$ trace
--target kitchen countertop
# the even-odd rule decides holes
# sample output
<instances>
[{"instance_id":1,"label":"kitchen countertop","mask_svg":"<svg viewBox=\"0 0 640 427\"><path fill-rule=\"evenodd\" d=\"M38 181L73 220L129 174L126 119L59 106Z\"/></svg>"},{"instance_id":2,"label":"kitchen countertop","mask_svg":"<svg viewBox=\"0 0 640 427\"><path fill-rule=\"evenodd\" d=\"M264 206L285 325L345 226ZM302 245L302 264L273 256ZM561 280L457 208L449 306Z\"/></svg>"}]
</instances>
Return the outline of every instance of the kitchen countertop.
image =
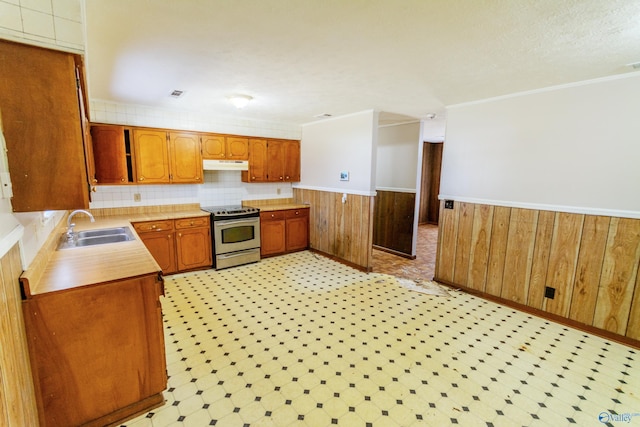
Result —
<instances>
[{"instance_id":1,"label":"kitchen countertop","mask_svg":"<svg viewBox=\"0 0 640 427\"><path fill-rule=\"evenodd\" d=\"M261 212L277 211L280 210L299 209L310 208L310 205L303 204L289 203L283 204L276 204L260 206L254 206L259 208Z\"/></svg>"},{"instance_id":2,"label":"kitchen countertop","mask_svg":"<svg viewBox=\"0 0 640 427\"><path fill-rule=\"evenodd\" d=\"M48 257L41 274L30 268L21 275L27 297L33 297L45 293L68 290L83 286L94 285L117 280L161 272L160 268L135 231L132 222L175 219L209 216L209 212L198 210L126 214L106 217L96 217L94 223L90 222L89 218L81 214L74 217L75 231L119 227L125 226L130 228L136 239L131 241L84 247L56 250L60 236L66 229L66 219L60 224L52 234L53 242L50 243L49 252L41 255Z\"/></svg>"}]
</instances>

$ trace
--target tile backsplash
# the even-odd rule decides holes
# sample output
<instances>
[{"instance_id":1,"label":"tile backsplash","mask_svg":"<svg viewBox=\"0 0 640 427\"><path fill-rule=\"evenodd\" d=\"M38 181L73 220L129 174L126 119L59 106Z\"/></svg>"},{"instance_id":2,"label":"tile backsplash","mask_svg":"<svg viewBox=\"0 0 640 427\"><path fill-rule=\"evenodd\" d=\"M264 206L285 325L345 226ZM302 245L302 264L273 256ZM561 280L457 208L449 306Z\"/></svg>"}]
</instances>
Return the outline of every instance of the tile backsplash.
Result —
<instances>
[{"instance_id":1,"label":"tile backsplash","mask_svg":"<svg viewBox=\"0 0 640 427\"><path fill-rule=\"evenodd\" d=\"M81 0L0 0L0 37L11 40L79 53L84 53L85 45L82 4Z\"/></svg>"},{"instance_id":2,"label":"tile backsplash","mask_svg":"<svg viewBox=\"0 0 640 427\"><path fill-rule=\"evenodd\" d=\"M96 192L92 193L91 208L105 208L198 203L202 206L240 205L242 200L255 199L289 198L293 196L292 183L242 183L240 171L204 171L204 184L137 185L98 186ZM91 121L97 123L152 127L277 138L294 139L301 139L301 127L292 124L214 116L205 113L122 104L99 100L91 100L90 107ZM136 195L140 196L138 202Z\"/></svg>"}]
</instances>

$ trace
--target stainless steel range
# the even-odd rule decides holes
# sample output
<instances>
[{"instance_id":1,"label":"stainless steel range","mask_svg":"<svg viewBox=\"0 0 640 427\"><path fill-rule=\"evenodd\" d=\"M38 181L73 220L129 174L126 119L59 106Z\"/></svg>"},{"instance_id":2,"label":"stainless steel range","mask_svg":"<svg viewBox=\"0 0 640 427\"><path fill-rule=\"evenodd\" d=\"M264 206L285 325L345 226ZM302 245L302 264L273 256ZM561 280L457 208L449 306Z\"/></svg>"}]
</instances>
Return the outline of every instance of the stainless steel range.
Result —
<instances>
[{"instance_id":1,"label":"stainless steel range","mask_svg":"<svg viewBox=\"0 0 640 427\"><path fill-rule=\"evenodd\" d=\"M239 206L222 206L220 207L204 207L200 209L211 213L212 245L214 254L213 259L213 268L219 269L260 261L260 213L258 208Z\"/></svg>"}]
</instances>

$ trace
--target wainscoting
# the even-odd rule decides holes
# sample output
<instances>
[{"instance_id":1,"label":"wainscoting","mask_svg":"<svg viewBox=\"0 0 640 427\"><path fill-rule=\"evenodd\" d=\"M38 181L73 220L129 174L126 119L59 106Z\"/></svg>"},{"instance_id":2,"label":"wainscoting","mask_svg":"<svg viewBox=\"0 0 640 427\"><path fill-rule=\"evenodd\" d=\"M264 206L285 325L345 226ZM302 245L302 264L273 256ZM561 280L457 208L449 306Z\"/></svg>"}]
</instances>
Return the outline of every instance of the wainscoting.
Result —
<instances>
[{"instance_id":1,"label":"wainscoting","mask_svg":"<svg viewBox=\"0 0 640 427\"><path fill-rule=\"evenodd\" d=\"M26 337L20 292L19 277L22 273L19 248L17 244L0 260L0 411L0 426L38 426L38 416Z\"/></svg>"},{"instance_id":2,"label":"wainscoting","mask_svg":"<svg viewBox=\"0 0 640 427\"><path fill-rule=\"evenodd\" d=\"M436 280L530 307L574 322L636 340L640 339L640 219L611 217L455 202L453 209L445 209L443 200L440 205L439 240L435 274Z\"/></svg>"},{"instance_id":3,"label":"wainscoting","mask_svg":"<svg viewBox=\"0 0 640 427\"><path fill-rule=\"evenodd\" d=\"M342 204L342 193L329 192L325 191L294 188L293 193L295 203L310 203L310 247L314 249L369 271L372 265L372 255L373 211L374 197L348 194L346 202Z\"/></svg>"},{"instance_id":4,"label":"wainscoting","mask_svg":"<svg viewBox=\"0 0 640 427\"><path fill-rule=\"evenodd\" d=\"M375 200L373 239L373 244L377 247L388 249L408 256L412 256L413 229L415 206L415 193L378 190Z\"/></svg>"}]
</instances>

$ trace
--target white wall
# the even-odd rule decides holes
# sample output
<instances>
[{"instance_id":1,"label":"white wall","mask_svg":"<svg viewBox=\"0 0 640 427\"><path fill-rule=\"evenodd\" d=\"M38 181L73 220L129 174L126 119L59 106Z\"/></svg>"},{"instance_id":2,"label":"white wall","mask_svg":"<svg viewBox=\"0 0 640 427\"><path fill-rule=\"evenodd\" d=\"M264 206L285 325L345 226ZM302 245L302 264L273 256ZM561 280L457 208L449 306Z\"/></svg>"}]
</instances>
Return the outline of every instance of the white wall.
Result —
<instances>
[{"instance_id":1,"label":"white wall","mask_svg":"<svg viewBox=\"0 0 640 427\"><path fill-rule=\"evenodd\" d=\"M296 187L303 188L366 195L373 195L375 191L375 166L376 156L378 112L370 110L302 125L301 157L301 182ZM349 181L340 181L340 174L343 171L349 172Z\"/></svg>"},{"instance_id":2,"label":"white wall","mask_svg":"<svg viewBox=\"0 0 640 427\"><path fill-rule=\"evenodd\" d=\"M419 159L420 137L420 122L406 124L385 126L379 127L378 132L376 177L376 188L380 190L412 192L416 192Z\"/></svg>"},{"instance_id":3,"label":"white wall","mask_svg":"<svg viewBox=\"0 0 640 427\"><path fill-rule=\"evenodd\" d=\"M640 78L640 73L633 73L622 77L602 79L474 103L449 107L446 138L443 156L440 197L491 204L619 216L640 217Z\"/></svg>"}]
</instances>

